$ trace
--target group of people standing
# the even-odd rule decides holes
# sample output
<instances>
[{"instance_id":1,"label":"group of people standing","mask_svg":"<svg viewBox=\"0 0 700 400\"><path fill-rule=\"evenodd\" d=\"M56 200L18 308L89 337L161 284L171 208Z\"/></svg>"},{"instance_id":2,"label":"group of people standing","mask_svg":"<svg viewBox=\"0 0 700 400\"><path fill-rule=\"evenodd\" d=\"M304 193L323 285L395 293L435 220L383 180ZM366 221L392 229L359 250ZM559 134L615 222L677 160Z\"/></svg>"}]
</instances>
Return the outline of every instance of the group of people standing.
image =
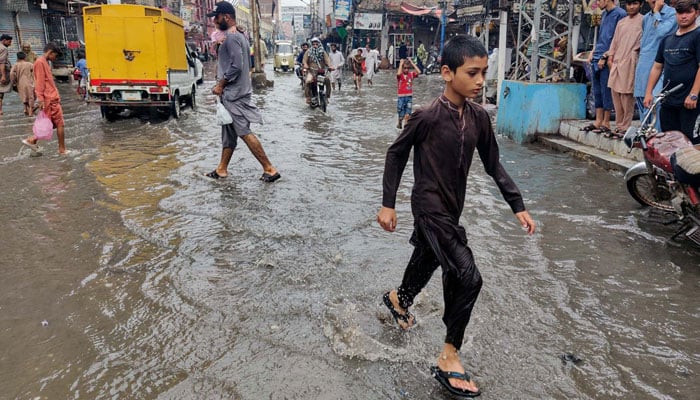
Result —
<instances>
[{"instance_id":1,"label":"group of people standing","mask_svg":"<svg viewBox=\"0 0 700 400\"><path fill-rule=\"evenodd\" d=\"M22 50L16 54L17 61L16 65L11 65L9 58L9 51L13 38L7 34L1 34L0 42L0 115L3 115L2 102L6 93L16 89L24 107L24 114L32 117L36 109L43 111L50 120L57 133L59 154L66 154L64 134L64 121L60 98L49 63L55 61L61 53L59 47L54 43L49 43L45 46L43 55L38 57L32 51L28 44L22 45ZM38 151L37 138L32 135L21 141L33 151Z\"/></svg>"},{"instance_id":2,"label":"group of people standing","mask_svg":"<svg viewBox=\"0 0 700 400\"><path fill-rule=\"evenodd\" d=\"M661 91L682 84L681 89L667 97L659 110L658 127L661 131L680 130L695 144L700 144L697 121L700 110L697 103L700 90L700 76L698 72L700 61L700 31L696 26L699 5L693 0L679 0L667 3L663 0L646 0L651 9L646 15L640 14L642 0L627 0L625 5L626 11L617 6L614 0L599 0L598 5L604 9L597 41L589 58L593 71L592 87L595 100L596 115L595 122L583 129L614 138L621 138L631 123L636 105L643 116L653 102L653 97ZM617 128L611 129L610 119L614 108Z\"/></svg>"},{"instance_id":3,"label":"group of people standing","mask_svg":"<svg viewBox=\"0 0 700 400\"><path fill-rule=\"evenodd\" d=\"M27 44L22 45L22 50L16 54L17 62L15 65L11 65L9 58L9 46L11 46L13 38L10 35L4 34L0 36L0 69L0 115L3 115L2 105L5 94L13 90L17 91L20 98L24 106L24 113L29 116L33 115L34 93L33 64L38 56L31 50L31 46Z\"/></svg>"}]
</instances>

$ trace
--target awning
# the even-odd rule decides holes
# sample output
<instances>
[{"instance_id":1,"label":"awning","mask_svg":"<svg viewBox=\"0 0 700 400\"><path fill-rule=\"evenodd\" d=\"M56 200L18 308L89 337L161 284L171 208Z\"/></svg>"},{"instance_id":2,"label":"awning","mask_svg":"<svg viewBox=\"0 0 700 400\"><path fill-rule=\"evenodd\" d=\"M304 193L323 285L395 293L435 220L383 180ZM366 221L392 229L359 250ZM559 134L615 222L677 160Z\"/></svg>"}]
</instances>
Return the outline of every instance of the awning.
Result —
<instances>
[{"instance_id":1,"label":"awning","mask_svg":"<svg viewBox=\"0 0 700 400\"><path fill-rule=\"evenodd\" d=\"M402 11L412 15L420 16L427 15L432 13L434 16L439 17L441 12L442 11L434 7L428 8L420 7L412 5L408 3L402 2L400 6Z\"/></svg>"}]
</instances>

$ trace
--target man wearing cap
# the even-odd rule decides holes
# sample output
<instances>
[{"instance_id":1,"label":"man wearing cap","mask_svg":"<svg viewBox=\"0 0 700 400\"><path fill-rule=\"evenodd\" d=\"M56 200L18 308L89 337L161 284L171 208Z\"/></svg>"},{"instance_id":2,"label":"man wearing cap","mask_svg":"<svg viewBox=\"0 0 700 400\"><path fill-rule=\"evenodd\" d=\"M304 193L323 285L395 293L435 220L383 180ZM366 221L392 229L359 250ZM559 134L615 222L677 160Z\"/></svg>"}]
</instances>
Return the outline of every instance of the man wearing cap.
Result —
<instances>
[{"instance_id":1,"label":"man wearing cap","mask_svg":"<svg viewBox=\"0 0 700 400\"><path fill-rule=\"evenodd\" d=\"M225 38L218 48L217 83L211 92L220 97L222 102L233 118L233 123L222 126L222 150L220 162L217 168L204 175L213 179L220 179L228 176L228 166L237 145L237 137L241 138L261 165L264 171L260 179L265 182L274 182L281 177L278 171L270 162L260 142L250 129L250 122L262 123L262 117L251 100L252 90L251 80L249 75L250 63L248 55L250 46L248 41L242 33L236 28L235 11L230 3L223 1L216 3L215 9L206 16L213 17L213 21L219 30L225 33Z\"/></svg>"},{"instance_id":2,"label":"man wearing cap","mask_svg":"<svg viewBox=\"0 0 700 400\"><path fill-rule=\"evenodd\" d=\"M10 76L11 65L9 59L9 47L12 43L12 36L3 33L0 37L0 43L2 44L0 47L0 115L3 115L2 106L4 95L12 90L12 86Z\"/></svg>"},{"instance_id":3,"label":"man wearing cap","mask_svg":"<svg viewBox=\"0 0 700 400\"><path fill-rule=\"evenodd\" d=\"M31 49L31 45L28 43L24 43L22 46L22 52L24 52L26 56L26 61L33 64L36 60L38 57L36 53Z\"/></svg>"}]
</instances>

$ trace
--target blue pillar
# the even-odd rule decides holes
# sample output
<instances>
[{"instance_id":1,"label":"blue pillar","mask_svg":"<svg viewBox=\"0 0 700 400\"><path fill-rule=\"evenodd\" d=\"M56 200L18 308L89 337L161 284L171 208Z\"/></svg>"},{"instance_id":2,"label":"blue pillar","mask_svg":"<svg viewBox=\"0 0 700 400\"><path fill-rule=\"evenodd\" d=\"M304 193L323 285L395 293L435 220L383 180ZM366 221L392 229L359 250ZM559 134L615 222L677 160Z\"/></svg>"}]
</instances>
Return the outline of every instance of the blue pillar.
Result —
<instances>
[{"instance_id":1,"label":"blue pillar","mask_svg":"<svg viewBox=\"0 0 700 400\"><path fill-rule=\"evenodd\" d=\"M442 58L444 47L445 36L446 14L446 6L447 4L445 0L439 0L439 4L441 8L441 27L440 50L440 60L442 60Z\"/></svg>"}]
</instances>

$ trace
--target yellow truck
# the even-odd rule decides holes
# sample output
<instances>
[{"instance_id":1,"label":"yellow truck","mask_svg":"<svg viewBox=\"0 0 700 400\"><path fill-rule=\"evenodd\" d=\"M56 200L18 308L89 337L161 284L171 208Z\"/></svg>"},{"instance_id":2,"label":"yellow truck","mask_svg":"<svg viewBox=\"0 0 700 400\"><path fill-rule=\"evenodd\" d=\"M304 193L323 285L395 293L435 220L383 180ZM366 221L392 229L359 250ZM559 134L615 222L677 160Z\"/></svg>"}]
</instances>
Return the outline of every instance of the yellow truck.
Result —
<instances>
[{"instance_id":1,"label":"yellow truck","mask_svg":"<svg viewBox=\"0 0 700 400\"><path fill-rule=\"evenodd\" d=\"M88 68L88 102L99 104L104 118L111 122L122 110L143 107L153 107L170 113L179 119L182 103L196 108L196 64L186 47L183 20L158 8L138 5L115 4L90 6L83 8L83 15L86 57Z\"/></svg>"}]
</instances>

